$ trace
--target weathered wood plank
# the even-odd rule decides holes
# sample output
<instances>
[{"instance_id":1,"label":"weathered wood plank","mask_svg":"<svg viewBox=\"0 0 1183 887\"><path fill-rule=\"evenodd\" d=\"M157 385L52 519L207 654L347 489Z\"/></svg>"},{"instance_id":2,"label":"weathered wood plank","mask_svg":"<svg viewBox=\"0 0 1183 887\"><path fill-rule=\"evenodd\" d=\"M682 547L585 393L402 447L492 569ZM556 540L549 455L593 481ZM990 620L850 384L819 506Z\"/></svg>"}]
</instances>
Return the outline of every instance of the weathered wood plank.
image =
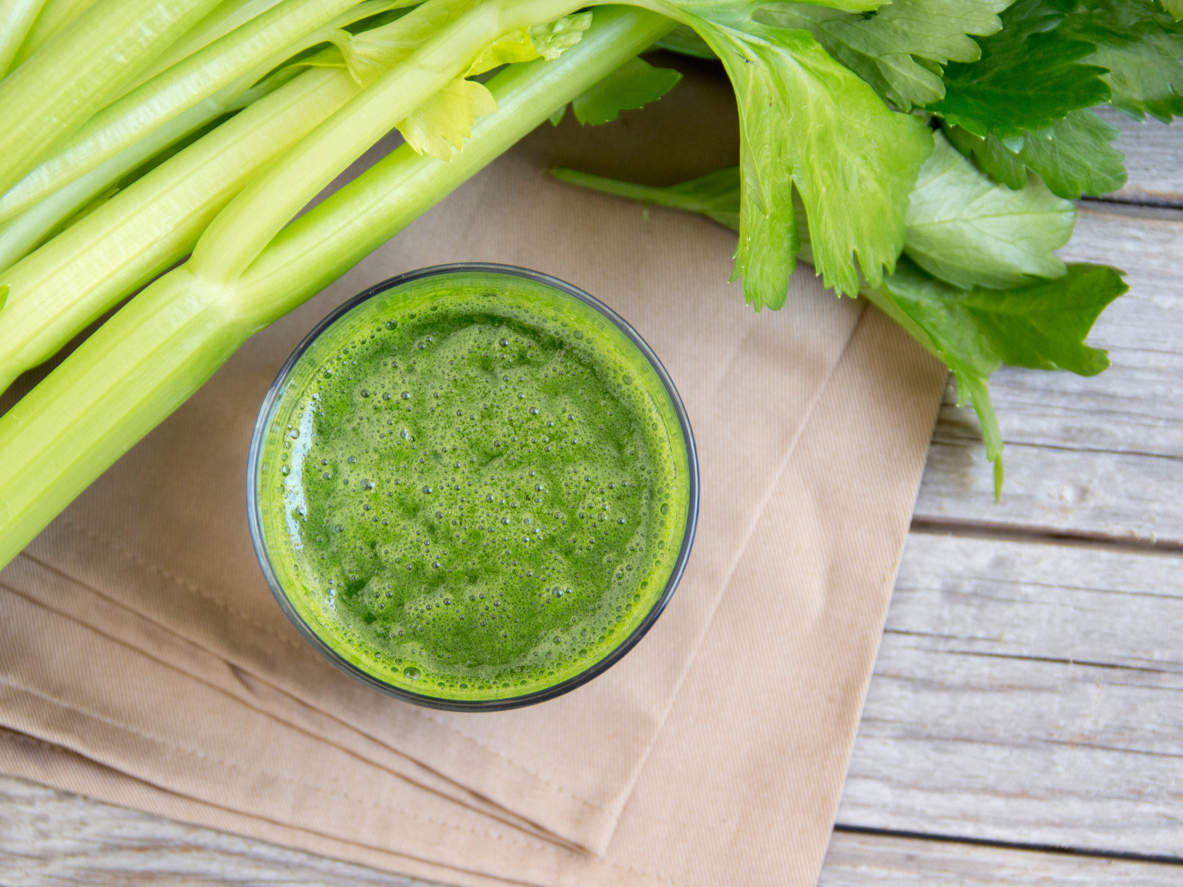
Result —
<instances>
[{"instance_id":1,"label":"weathered wood plank","mask_svg":"<svg viewBox=\"0 0 1183 887\"><path fill-rule=\"evenodd\" d=\"M120 887L134 883L149 883L163 887L198 887L202 885L282 885L314 887L432 887L426 883L203 828L178 823L138 811L121 808L12 777L0 776L0 883L8 887L50 887L84 884L96 887Z\"/></svg>"},{"instance_id":2,"label":"weathered wood plank","mask_svg":"<svg viewBox=\"0 0 1183 887\"><path fill-rule=\"evenodd\" d=\"M1115 141L1114 146L1126 155L1126 165L1129 176L1127 185L1120 191L1105 199L1142 203L1183 206L1183 134L1179 125L1169 126L1151 118L1139 122L1112 108L1105 107L1097 110L1101 117L1122 130L1122 136Z\"/></svg>"},{"instance_id":3,"label":"weathered wood plank","mask_svg":"<svg viewBox=\"0 0 1183 887\"><path fill-rule=\"evenodd\" d=\"M119 808L10 777L0 777L0 879L13 887L87 884L96 887L144 883L167 887L198 887L241 884L298 887L432 887L421 882ZM1173 887L1183 879L1183 866L1116 859L837 831L832 838L818 887L963 887L1111 887Z\"/></svg>"},{"instance_id":4,"label":"weathered wood plank","mask_svg":"<svg viewBox=\"0 0 1183 887\"><path fill-rule=\"evenodd\" d=\"M1183 403L1178 396L1183 359L1183 212L1168 210L1118 212L1088 207L1082 209L1074 239L1063 252L1068 260L1112 263L1127 270L1131 291L1105 311L1090 337L1090 343L1109 350L1112 367L1097 377L1006 368L992 376L991 391L1006 443L1007 482L1000 505L994 505L991 478L980 441L980 427L971 409L956 409L951 391L941 413L916 512L920 520L1134 539L1176 545L1183 544Z\"/></svg>"},{"instance_id":5,"label":"weathered wood plank","mask_svg":"<svg viewBox=\"0 0 1183 887\"><path fill-rule=\"evenodd\" d=\"M833 836L819 880L819 887L994 887L1152 887L1174 887L1183 881L1183 867L1176 865L985 846L953 842L838 832Z\"/></svg>"},{"instance_id":6,"label":"weathered wood plank","mask_svg":"<svg viewBox=\"0 0 1183 887\"><path fill-rule=\"evenodd\" d=\"M1095 547L912 533L906 549L838 815L838 822L855 826L1082 849L1183 857L1183 647L1183 554L1122 551Z\"/></svg>"}]
</instances>

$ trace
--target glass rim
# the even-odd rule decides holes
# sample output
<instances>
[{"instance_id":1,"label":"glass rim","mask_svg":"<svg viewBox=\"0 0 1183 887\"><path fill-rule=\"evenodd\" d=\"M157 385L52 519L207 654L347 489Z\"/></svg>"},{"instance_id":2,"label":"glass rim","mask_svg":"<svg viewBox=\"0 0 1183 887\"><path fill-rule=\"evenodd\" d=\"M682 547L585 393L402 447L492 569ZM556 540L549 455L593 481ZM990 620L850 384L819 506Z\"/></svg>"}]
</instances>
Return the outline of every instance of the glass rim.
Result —
<instances>
[{"instance_id":1,"label":"glass rim","mask_svg":"<svg viewBox=\"0 0 1183 887\"><path fill-rule=\"evenodd\" d=\"M669 374L652 349L627 321L605 304L578 287L547 274L518 266L480 262L466 262L434 265L398 274L356 294L325 316L304 337L283 364L267 392L258 412L250 443L246 473L246 500L249 529L254 551L269 588L285 614L305 639L341 671L382 694L433 709L455 711L500 711L527 706L558 697L594 679L624 657L651 628L668 604L685 570L696 531L699 505L699 470L693 434L685 407ZM291 372L309 347L340 318L370 298L417 280L451 274L483 273L521 278L546 285L585 304L612 322L646 358L664 387L679 422L686 448L688 471L688 497L686 526L678 554L664 589L640 623L617 646L582 671L554 685L515 696L498 699L474 700L450 699L417 693L379 679L343 657L323 640L298 613L278 580L264 541L256 489L262 451L273 411Z\"/></svg>"}]
</instances>

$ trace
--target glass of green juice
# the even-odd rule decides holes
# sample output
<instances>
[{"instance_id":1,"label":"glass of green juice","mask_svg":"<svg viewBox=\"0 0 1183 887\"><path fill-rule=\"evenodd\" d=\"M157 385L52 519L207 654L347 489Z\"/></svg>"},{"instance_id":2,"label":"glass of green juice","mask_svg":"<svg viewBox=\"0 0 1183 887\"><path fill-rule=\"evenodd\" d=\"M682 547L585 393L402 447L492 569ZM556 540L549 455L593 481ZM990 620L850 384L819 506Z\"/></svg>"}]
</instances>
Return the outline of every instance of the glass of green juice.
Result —
<instances>
[{"instance_id":1,"label":"glass of green juice","mask_svg":"<svg viewBox=\"0 0 1183 887\"><path fill-rule=\"evenodd\" d=\"M502 710L550 699L593 679L625 655L652 626L672 596L689 556L698 511L698 470L691 428L676 389L655 354L625 321L590 295L553 277L495 263L429 267L390 279L348 301L318 324L287 360L264 400L250 446L246 491L251 535L263 573L280 606L311 644L346 673L390 696L445 710Z\"/></svg>"}]
</instances>

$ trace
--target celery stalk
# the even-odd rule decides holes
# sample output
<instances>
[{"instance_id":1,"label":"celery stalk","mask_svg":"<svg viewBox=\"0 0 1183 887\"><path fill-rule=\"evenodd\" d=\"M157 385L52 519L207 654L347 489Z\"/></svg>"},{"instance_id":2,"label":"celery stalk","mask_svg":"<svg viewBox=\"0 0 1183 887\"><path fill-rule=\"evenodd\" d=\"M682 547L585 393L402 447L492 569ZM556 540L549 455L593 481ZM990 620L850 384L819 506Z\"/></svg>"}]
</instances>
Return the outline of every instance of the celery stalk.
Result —
<instances>
[{"instance_id":1,"label":"celery stalk","mask_svg":"<svg viewBox=\"0 0 1183 887\"><path fill-rule=\"evenodd\" d=\"M227 284L203 277L185 265L164 276L127 304L0 420L0 567L10 561L42 528L105 469L194 392L254 332L303 301L381 241L387 239L610 70L646 48L675 26L668 18L638 9L602 6L582 40L557 59L510 67L489 82L500 110L476 122L471 138L449 163L419 155L404 146L285 230L242 277Z\"/></svg>"},{"instance_id":2,"label":"celery stalk","mask_svg":"<svg viewBox=\"0 0 1183 887\"><path fill-rule=\"evenodd\" d=\"M0 192L5 191L36 166L55 142L67 135L102 107L157 56L217 4L215 0L100 0L0 81Z\"/></svg>"},{"instance_id":3,"label":"celery stalk","mask_svg":"<svg viewBox=\"0 0 1183 887\"><path fill-rule=\"evenodd\" d=\"M128 187L29 256L0 273L0 283L9 286L9 302L0 312L0 392L9 386L18 375L49 358L92 321L188 253L207 224L235 193L265 166L361 89L344 68L313 68L254 104ZM36 207L0 235L0 249L10 248L14 255L52 224ZM371 13L375 4L361 4L355 9Z\"/></svg>"},{"instance_id":4,"label":"celery stalk","mask_svg":"<svg viewBox=\"0 0 1183 887\"><path fill-rule=\"evenodd\" d=\"M50 39L70 24L96 2L96 0L45 0L40 11L19 48L11 63L11 67L15 67Z\"/></svg>"},{"instance_id":5,"label":"celery stalk","mask_svg":"<svg viewBox=\"0 0 1183 887\"><path fill-rule=\"evenodd\" d=\"M199 22L155 60L139 78L136 85L153 77L272 8L283 0L226 0Z\"/></svg>"},{"instance_id":6,"label":"celery stalk","mask_svg":"<svg viewBox=\"0 0 1183 887\"><path fill-rule=\"evenodd\" d=\"M0 0L0 78L6 75L12 64L15 57L44 4L44 0Z\"/></svg>"},{"instance_id":7,"label":"celery stalk","mask_svg":"<svg viewBox=\"0 0 1183 887\"><path fill-rule=\"evenodd\" d=\"M0 275L0 282L9 286L9 300L0 313L0 391L7 387L17 375L54 355L70 338L119 301L184 256L213 217L253 175L361 89L343 68L317 68L306 72L255 103L154 170Z\"/></svg>"},{"instance_id":8,"label":"celery stalk","mask_svg":"<svg viewBox=\"0 0 1183 887\"><path fill-rule=\"evenodd\" d=\"M433 34L403 61L393 67L303 139L241 192L214 220L194 249L193 262L203 276L227 282L236 278L308 201L368 148L429 97L462 75L480 52L507 33L561 17L585 5L586 0L487 0L475 6L465 0L430 0L399 21L412 30L421 21L433 22ZM439 13L469 7L453 20L439 24Z\"/></svg>"},{"instance_id":9,"label":"celery stalk","mask_svg":"<svg viewBox=\"0 0 1183 887\"><path fill-rule=\"evenodd\" d=\"M0 223L0 274L77 220L87 207L95 208L105 195L112 196L117 185L156 157L208 124L222 113L222 107L211 102L195 107L78 179L59 189L22 212Z\"/></svg>"},{"instance_id":10,"label":"celery stalk","mask_svg":"<svg viewBox=\"0 0 1183 887\"><path fill-rule=\"evenodd\" d=\"M195 121L198 127L224 113L244 90L283 59L327 38L329 31L389 6L386 2L358 4L353 0L286 0L197 52L100 110L0 199L0 221L8 219L111 159L180 115L204 103L204 108Z\"/></svg>"}]
</instances>

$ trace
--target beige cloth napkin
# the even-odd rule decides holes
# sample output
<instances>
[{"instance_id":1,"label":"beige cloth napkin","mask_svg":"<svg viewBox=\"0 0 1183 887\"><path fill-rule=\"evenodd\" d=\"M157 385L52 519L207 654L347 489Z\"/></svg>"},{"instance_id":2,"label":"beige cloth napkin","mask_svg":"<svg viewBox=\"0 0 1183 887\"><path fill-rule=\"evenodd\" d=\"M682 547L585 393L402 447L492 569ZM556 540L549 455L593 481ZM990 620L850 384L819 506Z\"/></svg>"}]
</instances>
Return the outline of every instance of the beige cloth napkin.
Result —
<instances>
[{"instance_id":1,"label":"beige cloth napkin","mask_svg":"<svg viewBox=\"0 0 1183 887\"><path fill-rule=\"evenodd\" d=\"M186 405L103 476L0 575L0 732L0 769L165 815L453 884L622 885L813 884L826 844L946 371L877 311L824 292L808 268L795 274L785 310L755 315L727 280L735 235L701 219L579 191L548 178L545 164L588 146L585 132L570 127L538 136L485 171L307 305L254 338ZM683 583L654 629L622 662L592 683L547 704L500 714L439 713L387 699L339 674L301 639L274 603L255 562L247 533L243 492L247 444L261 398L287 354L317 319L357 291L405 269L461 260L501 261L539 269L583 287L628 318L661 357L683 396L696 436L703 485L698 537ZM698 78L655 117L632 117L591 137L635 148L675 178L721 165L732 135L702 112L726 94L713 80ZM657 141L673 117L691 132L676 144Z\"/></svg>"}]
</instances>

